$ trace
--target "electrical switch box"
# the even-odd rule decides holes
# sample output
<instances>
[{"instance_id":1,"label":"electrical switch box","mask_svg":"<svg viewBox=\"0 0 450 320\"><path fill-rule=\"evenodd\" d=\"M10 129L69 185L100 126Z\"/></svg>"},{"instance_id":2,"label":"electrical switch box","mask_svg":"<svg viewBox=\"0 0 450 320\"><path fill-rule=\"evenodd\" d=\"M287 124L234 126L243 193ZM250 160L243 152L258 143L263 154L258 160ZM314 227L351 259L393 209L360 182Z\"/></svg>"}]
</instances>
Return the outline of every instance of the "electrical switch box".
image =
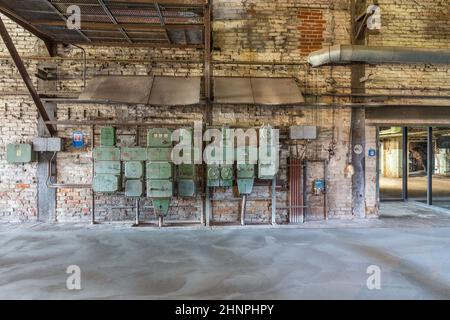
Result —
<instances>
[{"instance_id":1,"label":"electrical switch box","mask_svg":"<svg viewBox=\"0 0 450 320\"><path fill-rule=\"evenodd\" d=\"M254 179L246 179L238 178L237 180L238 190L239 194L245 194L243 195L251 194L253 190L254 183Z\"/></svg>"},{"instance_id":2,"label":"electrical switch box","mask_svg":"<svg viewBox=\"0 0 450 320\"><path fill-rule=\"evenodd\" d=\"M147 159L147 150L146 148L134 147L126 147L121 149L121 160L124 161L146 161Z\"/></svg>"},{"instance_id":3,"label":"electrical switch box","mask_svg":"<svg viewBox=\"0 0 450 320\"><path fill-rule=\"evenodd\" d=\"M104 174L117 175L121 175L121 162L119 161L98 161L94 163L94 168L95 174Z\"/></svg>"},{"instance_id":4,"label":"electrical switch box","mask_svg":"<svg viewBox=\"0 0 450 320\"><path fill-rule=\"evenodd\" d=\"M232 187L234 178L233 166L224 165L226 166L221 166L221 177L220 186L223 187Z\"/></svg>"},{"instance_id":5,"label":"electrical switch box","mask_svg":"<svg viewBox=\"0 0 450 320\"><path fill-rule=\"evenodd\" d=\"M194 197L196 194L196 184L194 180L190 180L180 179L182 180L178 180L178 196L187 198L190 197Z\"/></svg>"},{"instance_id":6,"label":"electrical switch box","mask_svg":"<svg viewBox=\"0 0 450 320\"><path fill-rule=\"evenodd\" d=\"M220 185L220 167L216 165L209 165L207 169L207 183L208 187L219 187Z\"/></svg>"},{"instance_id":7,"label":"electrical switch box","mask_svg":"<svg viewBox=\"0 0 450 320\"><path fill-rule=\"evenodd\" d=\"M30 144L8 144L7 147L7 162L10 163L28 163L36 161L37 157L35 152L32 149L32 145Z\"/></svg>"},{"instance_id":8,"label":"electrical switch box","mask_svg":"<svg viewBox=\"0 0 450 320\"><path fill-rule=\"evenodd\" d=\"M119 176L108 174L97 174L94 176L93 183L93 188L94 192L101 193L115 193L120 191L121 187L121 181Z\"/></svg>"},{"instance_id":9,"label":"electrical switch box","mask_svg":"<svg viewBox=\"0 0 450 320\"><path fill-rule=\"evenodd\" d=\"M143 181L141 180L127 180L125 183L125 196L128 197L141 197L143 193Z\"/></svg>"},{"instance_id":10,"label":"electrical switch box","mask_svg":"<svg viewBox=\"0 0 450 320\"><path fill-rule=\"evenodd\" d=\"M140 179L144 177L144 163L139 161L128 161L130 162L125 162L125 178L128 179Z\"/></svg>"},{"instance_id":11,"label":"electrical switch box","mask_svg":"<svg viewBox=\"0 0 450 320\"><path fill-rule=\"evenodd\" d=\"M265 164L259 163L258 166L258 175L259 179L267 180L271 180L272 179L277 175L278 171L275 164L274 163L270 164Z\"/></svg>"},{"instance_id":12,"label":"electrical switch box","mask_svg":"<svg viewBox=\"0 0 450 320\"><path fill-rule=\"evenodd\" d=\"M172 162L172 148L148 148L147 160L150 161L161 161Z\"/></svg>"},{"instance_id":13,"label":"electrical switch box","mask_svg":"<svg viewBox=\"0 0 450 320\"><path fill-rule=\"evenodd\" d=\"M121 160L120 153L121 153L119 148L111 147L98 147L94 149L94 154L93 156L95 161L119 161Z\"/></svg>"},{"instance_id":14,"label":"electrical switch box","mask_svg":"<svg viewBox=\"0 0 450 320\"><path fill-rule=\"evenodd\" d=\"M183 179L194 179L196 175L196 167L195 165L183 164L178 166L177 167L177 173L178 178Z\"/></svg>"},{"instance_id":15,"label":"electrical switch box","mask_svg":"<svg viewBox=\"0 0 450 320\"><path fill-rule=\"evenodd\" d=\"M252 179L255 177L255 165L247 164L238 164L237 167L237 178Z\"/></svg>"},{"instance_id":16,"label":"electrical switch box","mask_svg":"<svg viewBox=\"0 0 450 320\"><path fill-rule=\"evenodd\" d=\"M102 127L100 131L100 142L101 146L108 147L112 147L115 145L116 141L116 137L115 128L111 127Z\"/></svg>"},{"instance_id":17,"label":"electrical switch box","mask_svg":"<svg viewBox=\"0 0 450 320\"><path fill-rule=\"evenodd\" d=\"M165 128L151 128L153 129L148 129L147 134L147 145L148 147L152 147L167 148L172 146L172 136L173 130Z\"/></svg>"},{"instance_id":18,"label":"electrical switch box","mask_svg":"<svg viewBox=\"0 0 450 320\"><path fill-rule=\"evenodd\" d=\"M151 198L171 198L173 195L173 182L170 180L147 180L147 196Z\"/></svg>"},{"instance_id":19,"label":"electrical switch box","mask_svg":"<svg viewBox=\"0 0 450 320\"><path fill-rule=\"evenodd\" d=\"M151 162L153 163L147 163L147 179L157 180L164 179L170 179L173 177L173 173L172 164L164 162L159 163L155 163Z\"/></svg>"}]
</instances>

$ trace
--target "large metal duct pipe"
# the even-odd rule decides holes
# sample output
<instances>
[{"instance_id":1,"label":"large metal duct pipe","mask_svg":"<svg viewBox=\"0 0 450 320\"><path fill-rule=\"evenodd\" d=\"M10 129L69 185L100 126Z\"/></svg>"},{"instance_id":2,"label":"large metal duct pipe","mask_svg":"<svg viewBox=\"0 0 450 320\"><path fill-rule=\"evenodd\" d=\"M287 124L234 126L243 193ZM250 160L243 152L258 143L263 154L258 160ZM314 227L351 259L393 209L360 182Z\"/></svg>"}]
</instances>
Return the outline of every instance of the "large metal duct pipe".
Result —
<instances>
[{"instance_id":1,"label":"large metal duct pipe","mask_svg":"<svg viewBox=\"0 0 450 320\"><path fill-rule=\"evenodd\" d=\"M318 67L326 65L343 64L347 64L355 62L363 62L371 64L381 64L385 63L392 64L450 64L450 50L427 49L419 48L397 47L384 47L374 46L352 45L336 45L311 53L308 58L310 65L314 67Z\"/></svg>"}]
</instances>

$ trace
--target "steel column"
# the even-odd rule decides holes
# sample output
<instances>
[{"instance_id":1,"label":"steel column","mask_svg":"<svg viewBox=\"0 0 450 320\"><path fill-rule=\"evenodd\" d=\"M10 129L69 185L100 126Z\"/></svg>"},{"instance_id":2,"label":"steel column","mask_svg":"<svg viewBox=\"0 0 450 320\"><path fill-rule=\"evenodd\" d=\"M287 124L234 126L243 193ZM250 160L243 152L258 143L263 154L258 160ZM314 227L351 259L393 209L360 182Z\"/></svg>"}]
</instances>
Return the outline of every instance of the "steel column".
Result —
<instances>
[{"instance_id":1,"label":"steel column","mask_svg":"<svg viewBox=\"0 0 450 320\"><path fill-rule=\"evenodd\" d=\"M37 108L39 114L44 122L47 129L50 135L55 135L56 131L54 127L46 122L51 120L36 90L33 85L32 81L25 67L23 62L20 57L14 44L0 16L0 34L20 74L35 104Z\"/></svg>"},{"instance_id":2,"label":"steel column","mask_svg":"<svg viewBox=\"0 0 450 320\"><path fill-rule=\"evenodd\" d=\"M403 156L402 161L402 200L407 202L408 198L408 189L409 167L409 160L408 131L408 127L403 127L402 132L402 152Z\"/></svg>"}]
</instances>

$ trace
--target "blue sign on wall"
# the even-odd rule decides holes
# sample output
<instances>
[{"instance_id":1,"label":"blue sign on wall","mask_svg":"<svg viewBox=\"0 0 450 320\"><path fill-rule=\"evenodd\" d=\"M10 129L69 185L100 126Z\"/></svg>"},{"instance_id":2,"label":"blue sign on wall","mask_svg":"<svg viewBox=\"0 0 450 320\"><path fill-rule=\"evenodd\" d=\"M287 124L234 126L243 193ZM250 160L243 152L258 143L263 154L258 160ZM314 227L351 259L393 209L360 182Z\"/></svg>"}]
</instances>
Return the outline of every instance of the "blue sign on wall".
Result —
<instances>
[{"instance_id":1,"label":"blue sign on wall","mask_svg":"<svg viewBox=\"0 0 450 320\"><path fill-rule=\"evenodd\" d=\"M375 149L369 149L368 155L370 156L368 157L374 157L378 154L377 153Z\"/></svg>"},{"instance_id":2,"label":"blue sign on wall","mask_svg":"<svg viewBox=\"0 0 450 320\"><path fill-rule=\"evenodd\" d=\"M75 131L74 133L73 131L72 141L73 147L78 148L82 148L85 146L84 141L84 133L80 131Z\"/></svg>"}]
</instances>

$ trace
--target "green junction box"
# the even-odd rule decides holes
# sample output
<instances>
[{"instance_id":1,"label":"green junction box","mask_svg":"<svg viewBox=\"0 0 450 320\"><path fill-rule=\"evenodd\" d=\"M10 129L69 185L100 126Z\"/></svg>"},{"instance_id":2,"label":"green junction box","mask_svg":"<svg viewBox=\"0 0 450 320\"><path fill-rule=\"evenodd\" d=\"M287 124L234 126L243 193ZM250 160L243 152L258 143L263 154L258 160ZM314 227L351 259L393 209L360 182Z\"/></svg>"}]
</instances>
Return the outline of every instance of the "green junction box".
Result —
<instances>
[{"instance_id":1,"label":"green junction box","mask_svg":"<svg viewBox=\"0 0 450 320\"><path fill-rule=\"evenodd\" d=\"M169 180L147 180L147 197L152 198L171 198L173 195L173 181Z\"/></svg>"},{"instance_id":2,"label":"green junction box","mask_svg":"<svg viewBox=\"0 0 450 320\"><path fill-rule=\"evenodd\" d=\"M151 162L153 163L147 163L147 170L146 168L147 179L152 180L170 179L173 177L173 173L172 164L164 162L160 163L155 163Z\"/></svg>"},{"instance_id":3,"label":"green junction box","mask_svg":"<svg viewBox=\"0 0 450 320\"><path fill-rule=\"evenodd\" d=\"M178 180L178 196L181 197L187 198L194 197L196 194L196 184L194 180L187 180L181 179L183 180Z\"/></svg>"},{"instance_id":4,"label":"green junction box","mask_svg":"<svg viewBox=\"0 0 450 320\"><path fill-rule=\"evenodd\" d=\"M134 147L126 147L121 149L121 160L124 161L146 161L147 159L147 150L146 148Z\"/></svg>"},{"instance_id":5,"label":"green junction box","mask_svg":"<svg viewBox=\"0 0 450 320\"><path fill-rule=\"evenodd\" d=\"M144 176L144 163L140 161L128 161L130 162L125 162L125 178L130 179L142 179Z\"/></svg>"},{"instance_id":6,"label":"green junction box","mask_svg":"<svg viewBox=\"0 0 450 320\"><path fill-rule=\"evenodd\" d=\"M36 161L37 159L36 153L32 150L32 145L30 144L8 144L7 147L7 162L10 163L28 163Z\"/></svg>"},{"instance_id":7,"label":"green junction box","mask_svg":"<svg viewBox=\"0 0 450 320\"><path fill-rule=\"evenodd\" d=\"M98 161L94 163L95 173L96 174L106 174L117 175L121 175L121 162L119 161Z\"/></svg>"},{"instance_id":8,"label":"green junction box","mask_svg":"<svg viewBox=\"0 0 450 320\"><path fill-rule=\"evenodd\" d=\"M147 160L150 161L160 161L171 162L172 160L172 148L166 148L148 148L147 152L148 152L147 156Z\"/></svg>"},{"instance_id":9,"label":"green junction box","mask_svg":"<svg viewBox=\"0 0 450 320\"><path fill-rule=\"evenodd\" d=\"M148 129L147 134L147 145L148 147L167 148L172 146L172 134L173 130L165 128L151 128L153 129Z\"/></svg>"},{"instance_id":10,"label":"green junction box","mask_svg":"<svg viewBox=\"0 0 450 320\"><path fill-rule=\"evenodd\" d=\"M107 174L97 174L94 176L93 183L93 188L94 192L101 193L115 193L120 191L121 184L121 180L119 176Z\"/></svg>"},{"instance_id":11,"label":"green junction box","mask_svg":"<svg viewBox=\"0 0 450 320\"><path fill-rule=\"evenodd\" d=\"M121 159L121 151L119 148L111 147L98 147L94 149L94 153L93 156L95 161L120 161Z\"/></svg>"},{"instance_id":12,"label":"green junction box","mask_svg":"<svg viewBox=\"0 0 450 320\"><path fill-rule=\"evenodd\" d=\"M141 197L143 194L143 188L144 188L142 180L127 180L125 183L125 196L128 197Z\"/></svg>"}]
</instances>

